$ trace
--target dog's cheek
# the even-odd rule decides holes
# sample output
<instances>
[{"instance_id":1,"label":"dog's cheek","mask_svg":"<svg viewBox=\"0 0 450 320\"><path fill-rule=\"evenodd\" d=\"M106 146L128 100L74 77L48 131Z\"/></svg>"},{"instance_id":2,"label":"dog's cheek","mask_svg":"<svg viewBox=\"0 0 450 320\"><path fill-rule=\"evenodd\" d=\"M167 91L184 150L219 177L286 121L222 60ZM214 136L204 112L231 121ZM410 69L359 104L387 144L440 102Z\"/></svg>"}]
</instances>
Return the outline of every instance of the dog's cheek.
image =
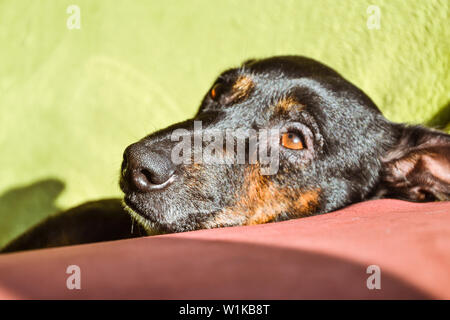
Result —
<instances>
[{"instance_id":1,"label":"dog's cheek","mask_svg":"<svg viewBox=\"0 0 450 320\"><path fill-rule=\"evenodd\" d=\"M261 175L259 166L250 166L246 171L245 180L240 191L236 193L234 203L217 213L202 226L208 228L241 225L252 225L308 216L316 213L319 206L320 200L321 190L317 188L309 190L303 190L298 187L280 187L277 182L271 181L269 177Z\"/></svg>"}]
</instances>

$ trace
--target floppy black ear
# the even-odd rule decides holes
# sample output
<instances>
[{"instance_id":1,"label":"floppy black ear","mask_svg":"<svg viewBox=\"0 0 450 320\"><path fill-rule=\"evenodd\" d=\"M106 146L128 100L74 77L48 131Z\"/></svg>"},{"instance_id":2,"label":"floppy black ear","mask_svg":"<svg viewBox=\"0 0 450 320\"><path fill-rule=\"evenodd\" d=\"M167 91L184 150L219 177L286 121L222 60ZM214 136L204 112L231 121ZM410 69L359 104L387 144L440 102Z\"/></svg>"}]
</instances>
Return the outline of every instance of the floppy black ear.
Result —
<instances>
[{"instance_id":1,"label":"floppy black ear","mask_svg":"<svg viewBox=\"0 0 450 320\"><path fill-rule=\"evenodd\" d=\"M450 135L437 131L416 126L417 127L401 127L401 132L397 144L381 159L383 168L377 196L388 198L396 198L414 201L450 200Z\"/></svg>"}]
</instances>

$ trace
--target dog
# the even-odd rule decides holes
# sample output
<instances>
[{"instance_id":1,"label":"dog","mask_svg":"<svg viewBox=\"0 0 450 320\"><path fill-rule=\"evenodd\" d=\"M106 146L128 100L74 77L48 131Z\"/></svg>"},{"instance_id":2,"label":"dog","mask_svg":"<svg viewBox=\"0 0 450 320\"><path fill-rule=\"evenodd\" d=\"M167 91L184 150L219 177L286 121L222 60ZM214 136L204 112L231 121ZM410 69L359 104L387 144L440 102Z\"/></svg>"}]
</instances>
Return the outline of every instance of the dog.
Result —
<instances>
[{"instance_id":1,"label":"dog","mask_svg":"<svg viewBox=\"0 0 450 320\"><path fill-rule=\"evenodd\" d=\"M278 56L264 59L246 61L239 67L227 70L220 75L203 98L199 109L194 118L153 133L126 148L120 174L120 187L124 193L123 206L133 219L122 219L120 230L132 228L134 219L147 231L137 234L108 232L106 237L89 237L95 241L116 239L147 234L173 233L201 229L267 223L327 213L360 201L382 198L392 198L414 201L450 200L450 135L420 126L412 126L388 121L369 97L331 68L315 60L299 56ZM174 149L179 149L180 137L174 140L174 132L183 132L184 136L199 137L198 147L205 147L205 135L213 131L222 132L227 130L232 133L226 144L221 140L215 144L216 149L200 161L195 161L196 151L183 150L185 162L174 161ZM269 174L263 170L267 163L253 157L256 149L251 150L252 135L247 132L260 132L264 130L279 133L267 138L266 151L276 150L276 168ZM23 236L7 247L6 251L22 250L30 247L31 239L43 239L49 230L47 221L34 229L25 241ZM72 225L72 230L82 229L77 224L88 224L86 216ZM238 139L243 142L240 155L236 153ZM75 241L68 241L66 236L64 244L84 242L78 236ZM252 144L258 148L264 144L260 141ZM240 156L244 163L236 163L236 156ZM108 228L108 218L104 218L104 227ZM63 214L54 219L65 221ZM51 246L59 245L58 241L52 241Z\"/></svg>"}]
</instances>

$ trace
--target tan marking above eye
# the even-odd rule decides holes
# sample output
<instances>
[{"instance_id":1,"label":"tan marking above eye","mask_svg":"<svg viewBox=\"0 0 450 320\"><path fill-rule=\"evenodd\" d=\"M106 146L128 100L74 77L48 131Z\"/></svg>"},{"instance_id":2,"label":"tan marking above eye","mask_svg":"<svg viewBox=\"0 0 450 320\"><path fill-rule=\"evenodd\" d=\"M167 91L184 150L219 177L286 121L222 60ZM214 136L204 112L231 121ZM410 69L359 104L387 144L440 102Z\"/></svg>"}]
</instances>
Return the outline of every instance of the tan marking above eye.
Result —
<instances>
[{"instance_id":1,"label":"tan marking above eye","mask_svg":"<svg viewBox=\"0 0 450 320\"><path fill-rule=\"evenodd\" d=\"M243 96L247 95L254 86L254 84L251 78L247 76L239 76L239 77L235 82L233 85L233 90L235 91L239 91Z\"/></svg>"},{"instance_id":2,"label":"tan marking above eye","mask_svg":"<svg viewBox=\"0 0 450 320\"><path fill-rule=\"evenodd\" d=\"M252 80L248 77L244 76L240 76L233 85L228 84L220 82L215 84L210 91L210 96L214 101L218 101L220 98L220 102L226 105L240 101L247 98L254 86ZM220 95L224 95L223 99Z\"/></svg>"},{"instance_id":3,"label":"tan marking above eye","mask_svg":"<svg viewBox=\"0 0 450 320\"><path fill-rule=\"evenodd\" d=\"M247 98L250 94L254 86L252 79L246 76L240 76L233 85L232 88L232 93L227 102L227 104L231 103L235 103L243 100Z\"/></svg>"},{"instance_id":4,"label":"tan marking above eye","mask_svg":"<svg viewBox=\"0 0 450 320\"><path fill-rule=\"evenodd\" d=\"M301 136L300 134L292 132L287 132L282 134L281 139L281 143L283 147L294 150L299 150L304 149L304 147Z\"/></svg>"},{"instance_id":5,"label":"tan marking above eye","mask_svg":"<svg viewBox=\"0 0 450 320\"><path fill-rule=\"evenodd\" d=\"M302 110L305 106L297 101L294 97L287 97L278 101L278 102L275 107L275 112L279 114L285 114L292 110L293 108L298 107Z\"/></svg>"}]
</instances>

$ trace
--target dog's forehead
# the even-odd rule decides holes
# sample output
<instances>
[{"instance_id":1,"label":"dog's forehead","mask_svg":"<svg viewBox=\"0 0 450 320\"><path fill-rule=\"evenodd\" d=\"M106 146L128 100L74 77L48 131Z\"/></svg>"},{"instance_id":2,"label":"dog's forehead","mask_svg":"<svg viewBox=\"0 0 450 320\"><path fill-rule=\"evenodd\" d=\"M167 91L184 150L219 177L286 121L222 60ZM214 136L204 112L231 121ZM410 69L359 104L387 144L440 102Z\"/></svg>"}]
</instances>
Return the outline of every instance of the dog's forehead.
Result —
<instances>
[{"instance_id":1,"label":"dog's forehead","mask_svg":"<svg viewBox=\"0 0 450 320\"><path fill-rule=\"evenodd\" d=\"M278 56L269 58L244 62L241 67L229 70L225 76L234 84L234 88L240 89L244 88L246 91L244 96L250 99L255 99L259 104L259 110L271 111L281 110L276 106L295 106L294 100L298 104L320 107L324 112L345 106L347 110L357 106L363 106L371 111L380 112L373 102L361 90L345 79L333 69L319 62L309 58L298 56Z\"/></svg>"},{"instance_id":2,"label":"dog's forehead","mask_svg":"<svg viewBox=\"0 0 450 320\"><path fill-rule=\"evenodd\" d=\"M238 102L247 102L244 100L256 99L259 104L259 109L282 104L286 105L292 105L292 103L285 104L283 101L303 100L315 95L324 96L329 92L333 91L333 83L345 81L339 74L330 68L312 59L296 56L282 56L258 60L251 60L244 62L241 67L225 71L219 78L230 83L234 93L241 98Z\"/></svg>"},{"instance_id":3,"label":"dog's forehead","mask_svg":"<svg viewBox=\"0 0 450 320\"><path fill-rule=\"evenodd\" d=\"M253 60L244 63L241 68L242 69L258 75L272 79L283 78L296 79L307 77L340 77L340 75L334 70L319 62L309 58L298 56L279 56L265 59Z\"/></svg>"},{"instance_id":4,"label":"dog's forehead","mask_svg":"<svg viewBox=\"0 0 450 320\"><path fill-rule=\"evenodd\" d=\"M333 119L338 122L349 121L358 121L360 113L368 111L379 113L379 111L373 102L359 89L345 79L332 69L312 59L296 56L282 56L258 60L251 60L244 63L238 68L230 69L221 74L204 100L197 116L215 109L219 115L211 125L222 127L228 126L237 127L264 127L276 120L289 120L300 121L299 114L307 113L318 116L316 121L323 122L324 125ZM214 93L216 84L225 84ZM216 97L215 101L211 100L212 94Z\"/></svg>"},{"instance_id":5,"label":"dog's forehead","mask_svg":"<svg viewBox=\"0 0 450 320\"><path fill-rule=\"evenodd\" d=\"M288 116L291 114L296 114L307 106L311 109L318 108L326 108L328 104L319 102L329 99L333 100L333 92L324 87L321 83L316 80L309 78L288 78L281 76L276 77L272 75L268 77L263 74L252 73L248 71L236 70L236 73L229 79L232 89L227 95L233 97L233 102L220 107L221 110L235 120L240 119L247 122L249 118L267 120L277 116Z\"/></svg>"}]
</instances>

